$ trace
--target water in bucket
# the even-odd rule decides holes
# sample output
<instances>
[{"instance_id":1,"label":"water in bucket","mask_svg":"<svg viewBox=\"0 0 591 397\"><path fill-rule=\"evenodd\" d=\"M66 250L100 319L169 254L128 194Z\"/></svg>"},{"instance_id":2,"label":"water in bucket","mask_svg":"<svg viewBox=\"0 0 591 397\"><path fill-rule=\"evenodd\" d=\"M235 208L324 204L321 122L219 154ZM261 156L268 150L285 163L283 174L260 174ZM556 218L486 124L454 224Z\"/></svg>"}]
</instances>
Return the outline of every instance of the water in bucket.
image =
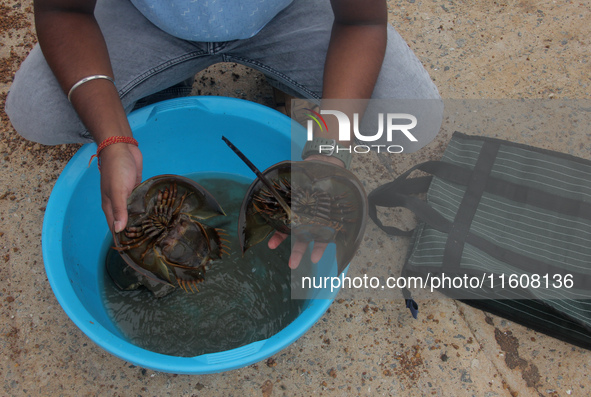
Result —
<instances>
[{"instance_id":1,"label":"water in bucket","mask_svg":"<svg viewBox=\"0 0 591 397\"><path fill-rule=\"evenodd\" d=\"M203 283L198 284L199 293L187 293L178 287L173 293L162 298L155 298L145 287L134 291L120 291L105 272L103 300L106 310L113 322L127 340L140 347L155 352L175 356L189 357L228 350L270 337L292 322L301 312L304 300L291 300L290 271L287 265L290 252L290 241L285 241L277 250L270 250L264 242L250 249L242 256L237 237L237 221L241 203L250 182L247 178L225 173L205 174L200 173L188 176L212 193L228 216L207 220L208 225L217 222L228 234L229 255L211 263ZM106 261L122 261L118 253L110 249ZM112 244L110 234L105 245L109 248Z\"/></svg>"}]
</instances>

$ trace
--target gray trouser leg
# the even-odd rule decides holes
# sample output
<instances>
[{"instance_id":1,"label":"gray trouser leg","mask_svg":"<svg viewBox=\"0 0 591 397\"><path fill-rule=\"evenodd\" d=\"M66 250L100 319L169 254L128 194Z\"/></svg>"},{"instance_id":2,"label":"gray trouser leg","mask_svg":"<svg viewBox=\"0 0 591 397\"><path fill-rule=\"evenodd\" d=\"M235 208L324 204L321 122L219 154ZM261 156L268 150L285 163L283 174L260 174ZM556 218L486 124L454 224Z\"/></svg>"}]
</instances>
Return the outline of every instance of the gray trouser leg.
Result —
<instances>
[{"instance_id":1,"label":"gray trouser leg","mask_svg":"<svg viewBox=\"0 0 591 397\"><path fill-rule=\"evenodd\" d=\"M213 55L207 43L193 43L178 39L163 32L148 21L126 0L98 0L95 14L106 40L113 68L116 85L126 111L131 111L138 100L174 85L192 76L197 72L221 60L218 56ZM36 46L21 66L15 77L6 101L6 111L16 131L27 139L45 144L56 144L82 142L91 142L92 138L77 116L47 64L39 47Z\"/></svg>"}]
</instances>

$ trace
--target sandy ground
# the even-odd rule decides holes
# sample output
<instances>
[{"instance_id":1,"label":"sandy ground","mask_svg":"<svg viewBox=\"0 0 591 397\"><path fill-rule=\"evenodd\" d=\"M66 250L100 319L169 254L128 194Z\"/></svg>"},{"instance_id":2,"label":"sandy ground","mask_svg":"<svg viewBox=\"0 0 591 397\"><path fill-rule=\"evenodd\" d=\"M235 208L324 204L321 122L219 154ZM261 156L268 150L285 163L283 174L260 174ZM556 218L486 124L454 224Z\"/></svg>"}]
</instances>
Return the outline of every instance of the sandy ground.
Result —
<instances>
[{"instance_id":1,"label":"sandy ground","mask_svg":"<svg viewBox=\"0 0 591 397\"><path fill-rule=\"evenodd\" d=\"M2 395L37 395L190 396L194 395L289 396L327 395L478 396L589 396L591 353L449 299L435 299L422 303L419 320L412 319L397 297L371 298L343 294L319 322L299 340L267 361L222 374L191 376L160 373L138 367L110 355L90 341L67 317L54 297L45 275L41 250L41 230L45 206L58 175L79 146L43 147L17 137L4 113L0 111L0 334ZM587 116L573 113L554 116L551 111L538 110L530 124L520 122L521 110L508 117L506 108L477 117L488 107L475 99L542 99L549 102L570 99L588 101L591 66L589 58L591 3L586 1L455 1L389 0L390 20L422 61L444 98L452 100L439 138L419 153L394 159L375 156L355 163L353 170L366 179L368 191L420 161L439 157L453 130L501 137L588 157ZM3 104L15 70L35 43L30 0L0 0L0 97ZM233 96L272 105L272 92L260 73L234 65L227 64L214 66L196 76L195 94ZM408 240L389 238L370 223L364 247L353 263L358 273L368 272L380 261L401 267Z\"/></svg>"}]
</instances>

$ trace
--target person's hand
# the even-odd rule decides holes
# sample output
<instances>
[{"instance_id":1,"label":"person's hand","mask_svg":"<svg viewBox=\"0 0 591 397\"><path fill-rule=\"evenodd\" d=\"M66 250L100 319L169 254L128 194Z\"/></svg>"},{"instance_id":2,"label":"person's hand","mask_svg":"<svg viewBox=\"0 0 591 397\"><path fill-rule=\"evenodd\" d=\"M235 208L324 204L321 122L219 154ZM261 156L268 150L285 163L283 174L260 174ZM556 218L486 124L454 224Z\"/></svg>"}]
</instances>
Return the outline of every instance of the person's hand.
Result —
<instances>
[{"instance_id":1,"label":"person's hand","mask_svg":"<svg viewBox=\"0 0 591 397\"><path fill-rule=\"evenodd\" d=\"M142 155L140 151L136 146L125 143L117 143L109 146L103 149L100 154L101 174L101 185L102 207L106 217L107 223L112 232L119 232L125 229L128 217L127 210L127 200L135 186L141 182L142 176Z\"/></svg>"},{"instance_id":2,"label":"person's hand","mask_svg":"<svg viewBox=\"0 0 591 397\"><path fill-rule=\"evenodd\" d=\"M309 242L306 241L296 240L293 245L289 261L289 267L292 269L296 269L299 265L307 249ZM311 262L316 263L321 259L328 244L329 243L315 242L314 243L311 255ZM344 165L342 161L333 157L321 155L311 155L303 161L314 160L328 162L344 168ZM268 242L268 247L271 249L276 249L289 235L276 231Z\"/></svg>"}]
</instances>

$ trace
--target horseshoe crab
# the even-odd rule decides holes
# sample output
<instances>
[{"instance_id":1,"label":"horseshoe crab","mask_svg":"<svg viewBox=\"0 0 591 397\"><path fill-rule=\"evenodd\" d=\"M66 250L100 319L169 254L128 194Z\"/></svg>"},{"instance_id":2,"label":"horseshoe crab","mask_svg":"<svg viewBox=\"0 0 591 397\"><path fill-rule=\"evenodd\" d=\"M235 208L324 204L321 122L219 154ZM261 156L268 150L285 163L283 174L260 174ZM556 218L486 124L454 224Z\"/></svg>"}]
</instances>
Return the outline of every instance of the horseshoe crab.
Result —
<instances>
[{"instance_id":1,"label":"horseshoe crab","mask_svg":"<svg viewBox=\"0 0 591 397\"><path fill-rule=\"evenodd\" d=\"M341 167L323 161L284 161L271 166L261 173L227 138L221 137L226 143L253 171L257 176L247 191L240 212L238 223L239 240L243 253L249 248L263 241L273 230L292 235L301 240L310 242L315 241L336 244L336 256L339 275L343 271L355 254L363 238L367 217L367 197L362 184L352 173Z\"/></svg>"},{"instance_id":2,"label":"horseshoe crab","mask_svg":"<svg viewBox=\"0 0 591 397\"><path fill-rule=\"evenodd\" d=\"M160 175L149 179L136 187L128 200L128 221L126 229L122 232L114 234L115 249L134 272L107 264L107 269L115 284L124 289L133 289L143 284L157 294L154 289L159 283L182 288L186 291L198 290L196 285L204 280L207 266L212 260L221 258L226 249L223 230L201 223L201 221L218 215L226 215L213 196L197 183L187 178L174 175Z\"/></svg>"}]
</instances>

